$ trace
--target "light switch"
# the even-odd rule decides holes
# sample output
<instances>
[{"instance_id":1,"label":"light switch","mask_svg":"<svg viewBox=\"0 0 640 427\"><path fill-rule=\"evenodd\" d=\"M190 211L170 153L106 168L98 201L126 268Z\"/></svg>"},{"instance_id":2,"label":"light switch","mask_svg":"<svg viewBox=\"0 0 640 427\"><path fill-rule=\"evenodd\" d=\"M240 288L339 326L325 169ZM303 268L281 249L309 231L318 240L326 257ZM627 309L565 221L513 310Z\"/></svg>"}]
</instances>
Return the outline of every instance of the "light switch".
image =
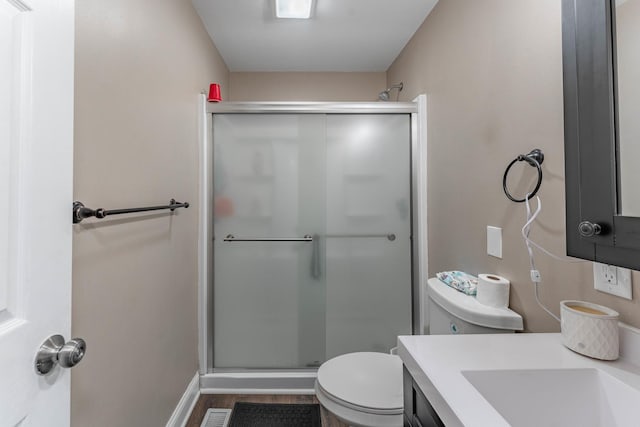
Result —
<instances>
[{"instance_id":1,"label":"light switch","mask_svg":"<svg viewBox=\"0 0 640 427\"><path fill-rule=\"evenodd\" d=\"M487 254L502 259L502 229L498 227L487 226Z\"/></svg>"}]
</instances>

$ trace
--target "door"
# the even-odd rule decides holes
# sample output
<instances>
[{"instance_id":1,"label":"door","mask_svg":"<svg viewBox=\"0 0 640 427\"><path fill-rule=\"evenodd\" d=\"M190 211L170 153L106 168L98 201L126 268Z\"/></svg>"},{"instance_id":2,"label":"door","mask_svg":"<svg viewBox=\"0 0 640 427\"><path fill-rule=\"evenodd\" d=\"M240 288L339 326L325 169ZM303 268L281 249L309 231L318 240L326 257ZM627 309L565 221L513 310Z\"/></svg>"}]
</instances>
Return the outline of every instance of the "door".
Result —
<instances>
[{"instance_id":1,"label":"door","mask_svg":"<svg viewBox=\"0 0 640 427\"><path fill-rule=\"evenodd\" d=\"M71 298L71 223L73 152L73 90L74 2L70 0L0 0L0 326L0 426L69 426L69 371L57 367L47 376L37 376L34 364L36 353L43 341L50 335L61 334L69 339Z\"/></svg>"},{"instance_id":2,"label":"door","mask_svg":"<svg viewBox=\"0 0 640 427\"><path fill-rule=\"evenodd\" d=\"M326 268L326 360L348 352L369 351L388 353L391 348L396 346L397 335L411 335L411 294L412 288L411 217L410 114L334 114L327 116L327 181Z\"/></svg>"},{"instance_id":3,"label":"door","mask_svg":"<svg viewBox=\"0 0 640 427\"><path fill-rule=\"evenodd\" d=\"M321 115L289 114L216 114L214 118L214 281L214 367L219 368L315 368L324 360L325 310L325 279L320 236L325 232L325 117Z\"/></svg>"}]
</instances>

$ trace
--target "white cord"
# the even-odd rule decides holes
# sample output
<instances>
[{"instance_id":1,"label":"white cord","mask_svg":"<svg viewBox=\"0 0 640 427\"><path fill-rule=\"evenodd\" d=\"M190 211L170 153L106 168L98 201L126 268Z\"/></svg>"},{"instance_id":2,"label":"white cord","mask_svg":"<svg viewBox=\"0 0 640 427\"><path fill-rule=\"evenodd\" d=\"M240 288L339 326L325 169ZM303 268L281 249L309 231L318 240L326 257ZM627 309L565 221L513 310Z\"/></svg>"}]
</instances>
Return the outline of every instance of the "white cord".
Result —
<instances>
[{"instance_id":1,"label":"white cord","mask_svg":"<svg viewBox=\"0 0 640 427\"><path fill-rule=\"evenodd\" d=\"M522 235L526 244L530 262L530 271L531 279L534 285L534 291L536 302L542 309L560 323L560 319L541 302L539 298L538 288L541 281L541 276L539 272L535 267L534 253L533 252L532 245L539 249L544 253L558 260L569 262L576 262L555 255L530 240L529 237L531 226L537 217L541 210L541 201L539 197L536 197L537 201L537 210L532 215L530 204L530 194L527 194L525 199L526 203L527 220L522 229Z\"/></svg>"},{"instance_id":2,"label":"white cord","mask_svg":"<svg viewBox=\"0 0 640 427\"><path fill-rule=\"evenodd\" d=\"M534 292L537 304L546 312L556 320L556 321L561 322L560 318L557 316L552 312L540 301L538 291L538 287L541 282L534 282Z\"/></svg>"},{"instance_id":3,"label":"white cord","mask_svg":"<svg viewBox=\"0 0 640 427\"><path fill-rule=\"evenodd\" d=\"M541 210L541 202L540 198L536 195L537 204L537 208L535 212L531 216L530 198L528 193L526 199L527 217L527 221L522 229L522 235L526 242L531 258L533 255L531 249L529 245L533 246L542 252L551 257L564 262L573 263L577 263L588 262L585 260L576 260L556 255L547 250L540 245L532 241L529 237L529 232L531 225L536 219Z\"/></svg>"}]
</instances>

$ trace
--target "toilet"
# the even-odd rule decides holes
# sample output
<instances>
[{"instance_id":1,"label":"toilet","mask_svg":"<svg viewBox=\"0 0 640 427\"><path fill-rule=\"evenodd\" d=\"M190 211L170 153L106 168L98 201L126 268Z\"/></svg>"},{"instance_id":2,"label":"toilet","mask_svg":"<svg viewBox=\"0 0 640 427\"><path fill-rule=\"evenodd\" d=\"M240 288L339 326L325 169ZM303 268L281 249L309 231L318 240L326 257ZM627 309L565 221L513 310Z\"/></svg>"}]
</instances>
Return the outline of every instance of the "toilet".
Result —
<instances>
[{"instance_id":1,"label":"toilet","mask_svg":"<svg viewBox=\"0 0 640 427\"><path fill-rule=\"evenodd\" d=\"M383 353L369 352L357 352L337 356L323 363L318 370L315 386L315 393L318 400L326 409L342 421L352 426L363 427L387 427L403 425L403 407L402 362L398 356Z\"/></svg>"},{"instance_id":2,"label":"toilet","mask_svg":"<svg viewBox=\"0 0 640 427\"><path fill-rule=\"evenodd\" d=\"M383 353L367 352L358 352L337 356L323 363L318 370L315 386L315 394L321 404L343 422L355 427L403 427L403 405L402 362L398 356ZM466 295L451 288L435 278L428 280L429 327L432 334L512 333L523 328L522 316L507 308L494 308L478 303L475 297Z\"/></svg>"}]
</instances>

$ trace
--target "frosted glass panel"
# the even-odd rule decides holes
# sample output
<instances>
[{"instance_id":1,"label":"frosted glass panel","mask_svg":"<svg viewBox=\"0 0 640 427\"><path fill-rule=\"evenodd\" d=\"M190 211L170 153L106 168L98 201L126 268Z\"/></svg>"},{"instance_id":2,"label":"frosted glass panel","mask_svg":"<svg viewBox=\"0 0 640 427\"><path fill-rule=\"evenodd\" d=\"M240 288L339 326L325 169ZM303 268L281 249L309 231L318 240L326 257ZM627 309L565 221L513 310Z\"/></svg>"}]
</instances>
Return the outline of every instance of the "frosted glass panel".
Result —
<instances>
[{"instance_id":1,"label":"frosted glass panel","mask_svg":"<svg viewBox=\"0 0 640 427\"><path fill-rule=\"evenodd\" d=\"M214 114L214 368L304 368L317 366L329 358L352 351L387 351L395 346L398 335L411 333L410 146L410 115L238 114ZM253 241L268 238L300 238L306 235L313 236L313 242ZM228 235L251 241L224 241Z\"/></svg>"},{"instance_id":2,"label":"frosted glass panel","mask_svg":"<svg viewBox=\"0 0 640 427\"><path fill-rule=\"evenodd\" d=\"M231 234L238 238L254 240L269 238L300 238L306 235L323 234L325 224L325 118L319 115L245 115L224 114L214 116L214 260L214 365L218 368L292 368L316 366L324 359L325 297L324 275L317 273L324 270L318 237L314 242L267 242L263 241L225 242L224 237Z\"/></svg>"},{"instance_id":3,"label":"frosted glass panel","mask_svg":"<svg viewBox=\"0 0 640 427\"><path fill-rule=\"evenodd\" d=\"M327 220L326 263L327 307L326 344L327 358L352 351L374 351L387 352L396 345L397 335L411 334L411 251L410 226L410 115L332 115L327 117ZM395 234L395 240L391 241L386 238L387 234Z\"/></svg>"}]
</instances>

